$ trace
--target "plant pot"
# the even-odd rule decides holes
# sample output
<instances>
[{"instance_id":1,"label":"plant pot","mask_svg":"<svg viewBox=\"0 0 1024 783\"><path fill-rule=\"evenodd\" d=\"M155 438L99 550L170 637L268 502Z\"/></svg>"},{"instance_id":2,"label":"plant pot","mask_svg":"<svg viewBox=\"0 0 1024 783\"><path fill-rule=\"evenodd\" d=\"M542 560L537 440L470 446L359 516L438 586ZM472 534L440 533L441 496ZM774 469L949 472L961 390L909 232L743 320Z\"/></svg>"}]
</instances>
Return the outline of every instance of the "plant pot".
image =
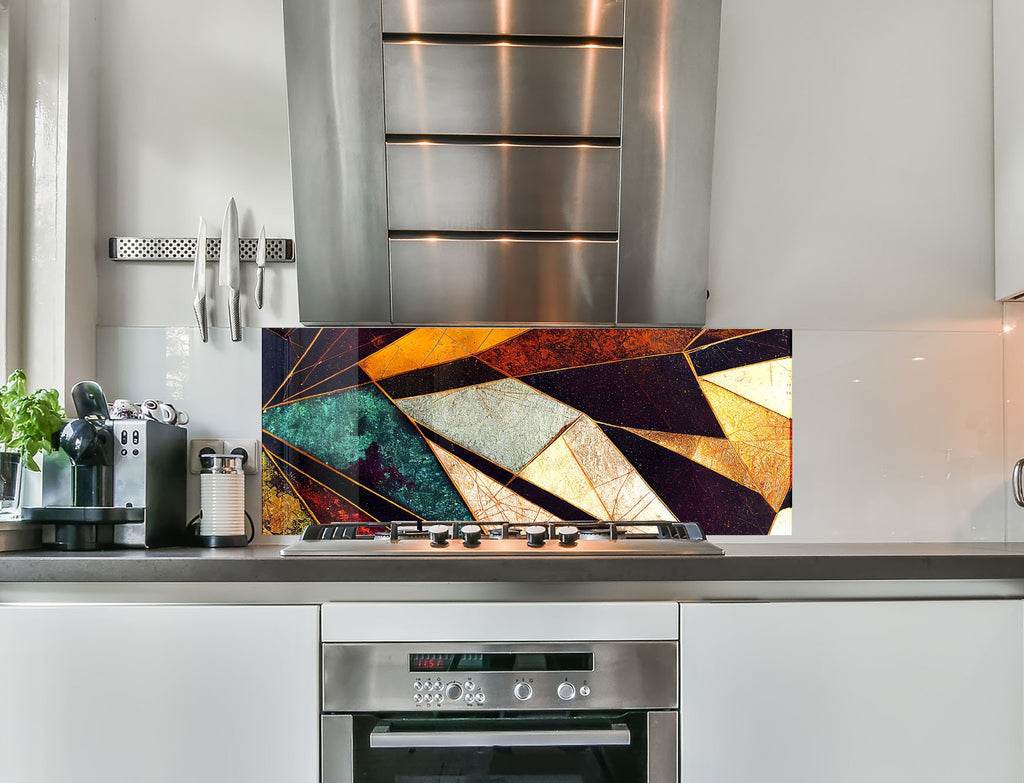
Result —
<instances>
[{"instance_id":1,"label":"plant pot","mask_svg":"<svg viewBox=\"0 0 1024 783\"><path fill-rule=\"evenodd\" d=\"M23 469L24 471L24 466L19 452L1 451L0 456L0 517L20 516Z\"/></svg>"}]
</instances>

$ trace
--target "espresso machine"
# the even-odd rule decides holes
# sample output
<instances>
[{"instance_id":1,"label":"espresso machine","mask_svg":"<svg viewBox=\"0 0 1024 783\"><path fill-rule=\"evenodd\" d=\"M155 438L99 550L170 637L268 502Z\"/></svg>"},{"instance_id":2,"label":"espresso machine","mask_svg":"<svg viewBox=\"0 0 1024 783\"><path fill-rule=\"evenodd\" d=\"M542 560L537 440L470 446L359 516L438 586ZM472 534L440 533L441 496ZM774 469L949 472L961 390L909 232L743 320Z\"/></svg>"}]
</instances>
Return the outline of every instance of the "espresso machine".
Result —
<instances>
[{"instance_id":1,"label":"espresso machine","mask_svg":"<svg viewBox=\"0 0 1024 783\"><path fill-rule=\"evenodd\" d=\"M105 396L97 383L83 380L71 390L78 418L69 420L59 434L59 448L42 460L42 506L22 508L23 521L42 524L43 543L63 550L87 550L118 547L157 547L183 544L186 522L187 431L182 427L148 419L111 419Z\"/></svg>"}]
</instances>

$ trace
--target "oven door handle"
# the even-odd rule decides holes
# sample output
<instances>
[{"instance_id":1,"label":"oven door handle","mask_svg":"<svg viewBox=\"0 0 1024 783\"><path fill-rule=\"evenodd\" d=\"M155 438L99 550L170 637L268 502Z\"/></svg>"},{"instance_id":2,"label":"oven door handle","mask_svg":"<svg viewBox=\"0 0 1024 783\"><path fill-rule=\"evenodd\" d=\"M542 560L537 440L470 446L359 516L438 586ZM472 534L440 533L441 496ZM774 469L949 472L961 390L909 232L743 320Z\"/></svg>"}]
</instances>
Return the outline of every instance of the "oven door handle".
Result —
<instances>
[{"instance_id":1,"label":"oven door handle","mask_svg":"<svg viewBox=\"0 0 1024 783\"><path fill-rule=\"evenodd\" d=\"M372 730L369 737L370 748L434 748L457 747L537 747L629 745L631 741L630 729L624 724L613 724L607 729L510 730L504 731L404 731L392 732L388 723L379 723Z\"/></svg>"}]
</instances>

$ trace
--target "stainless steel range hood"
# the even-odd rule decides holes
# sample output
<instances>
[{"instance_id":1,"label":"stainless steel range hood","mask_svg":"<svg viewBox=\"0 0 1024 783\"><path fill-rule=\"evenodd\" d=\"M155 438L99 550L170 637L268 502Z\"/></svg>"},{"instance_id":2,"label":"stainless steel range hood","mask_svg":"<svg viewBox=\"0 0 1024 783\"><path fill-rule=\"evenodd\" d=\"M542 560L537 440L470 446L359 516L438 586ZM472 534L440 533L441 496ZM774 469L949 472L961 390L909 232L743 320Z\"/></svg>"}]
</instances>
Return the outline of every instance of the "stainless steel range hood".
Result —
<instances>
[{"instance_id":1,"label":"stainless steel range hood","mask_svg":"<svg viewBox=\"0 0 1024 783\"><path fill-rule=\"evenodd\" d=\"M283 0L300 316L307 325L462 323L627 324L702 325L706 306L708 229L721 0Z\"/></svg>"}]
</instances>

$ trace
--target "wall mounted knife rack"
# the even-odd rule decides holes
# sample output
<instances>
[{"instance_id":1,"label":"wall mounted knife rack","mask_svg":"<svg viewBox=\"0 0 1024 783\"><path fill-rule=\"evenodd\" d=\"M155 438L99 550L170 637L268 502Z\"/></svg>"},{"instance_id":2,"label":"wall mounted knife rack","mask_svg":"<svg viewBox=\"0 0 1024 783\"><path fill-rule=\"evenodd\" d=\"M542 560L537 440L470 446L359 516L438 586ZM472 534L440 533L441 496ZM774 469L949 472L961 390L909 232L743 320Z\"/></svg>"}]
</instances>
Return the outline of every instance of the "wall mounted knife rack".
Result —
<instances>
[{"instance_id":1,"label":"wall mounted knife rack","mask_svg":"<svg viewBox=\"0 0 1024 783\"><path fill-rule=\"evenodd\" d=\"M109 258L114 261L153 262L193 262L195 258L197 241L195 237L171 238L110 237L109 242ZM266 238L266 263L294 263L294 243L292 239L280 238ZM258 238L240 238L240 262L255 262ZM206 261L216 263L219 259L221 238L206 238Z\"/></svg>"}]
</instances>

